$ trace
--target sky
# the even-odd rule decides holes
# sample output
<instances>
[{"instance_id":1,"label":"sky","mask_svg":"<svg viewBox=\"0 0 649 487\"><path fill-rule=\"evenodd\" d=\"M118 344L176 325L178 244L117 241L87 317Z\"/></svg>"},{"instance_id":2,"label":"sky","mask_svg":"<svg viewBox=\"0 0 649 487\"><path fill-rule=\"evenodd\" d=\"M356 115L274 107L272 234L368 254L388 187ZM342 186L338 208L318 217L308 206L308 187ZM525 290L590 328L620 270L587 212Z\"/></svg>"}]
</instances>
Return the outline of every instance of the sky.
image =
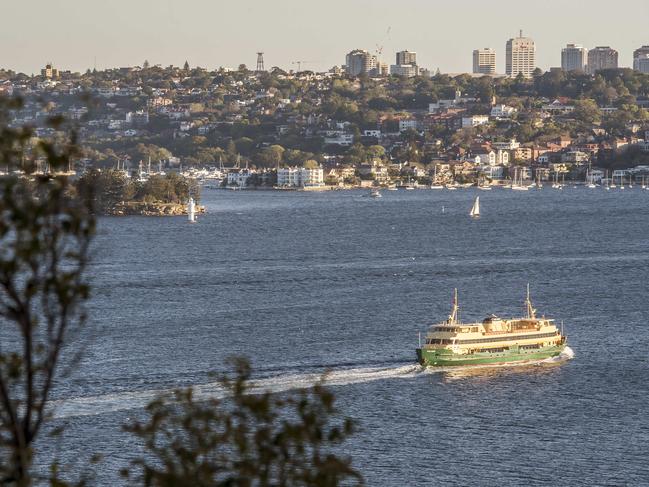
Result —
<instances>
[{"instance_id":1,"label":"sky","mask_svg":"<svg viewBox=\"0 0 649 487\"><path fill-rule=\"evenodd\" d=\"M505 42L522 30L537 43L537 66L546 69L560 65L560 50L566 43L577 43L589 47L608 45L620 51L620 66L632 66L632 51L642 45L649 45L649 0L618 0L614 2L601 0L461 0L449 1L427 0L233 0L34 0L27 2L0 0L3 21L0 30L0 68L36 74L48 60L63 70L82 71L95 66L99 69L140 65L146 60L153 64L182 66L186 59L192 65L212 69L220 67L256 66L256 52L263 50L266 68L297 69L296 61L302 61L302 69L325 70L344 63L346 52L358 48L374 51L383 46L382 61L392 64L396 50L417 51L419 66L451 73L470 72L472 49L491 46L497 50L498 72L504 72Z\"/></svg>"}]
</instances>

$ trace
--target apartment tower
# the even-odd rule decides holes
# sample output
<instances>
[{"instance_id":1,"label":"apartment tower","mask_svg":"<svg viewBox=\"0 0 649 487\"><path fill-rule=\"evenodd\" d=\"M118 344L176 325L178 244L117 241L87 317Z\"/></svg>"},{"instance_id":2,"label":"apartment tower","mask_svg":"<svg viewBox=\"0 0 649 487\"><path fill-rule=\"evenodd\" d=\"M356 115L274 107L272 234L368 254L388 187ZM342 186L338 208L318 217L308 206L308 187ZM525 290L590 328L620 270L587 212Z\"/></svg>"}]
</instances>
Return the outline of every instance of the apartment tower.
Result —
<instances>
[{"instance_id":1,"label":"apartment tower","mask_svg":"<svg viewBox=\"0 0 649 487\"><path fill-rule=\"evenodd\" d=\"M396 64L390 66L390 74L397 76L412 77L419 75L419 69L417 65L416 53L405 50L406 51L400 51L396 53Z\"/></svg>"},{"instance_id":2,"label":"apartment tower","mask_svg":"<svg viewBox=\"0 0 649 487\"><path fill-rule=\"evenodd\" d=\"M378 65L377 57L364 50L358 49L347 53L345 69L347 75L352 76L358 76L364 74L370 75L376 72Z\"/></svg>"},{"instance_id":3,"label":"apartment tower","mask_svg":"<svg viewBox=\"0 0 649 487\"><path fill-rule=\"evenodd\" d=\"M396 65L417 65L416 52L411 52L406 50L402 51L396 53Z\"/></svg>"},{"instance_id":4,"label":"apartment tower","mask_svg":"<svg viewBox=\"0 0 649 487\"><path fill-rule=\"evenodd\" d=\"M523 32L520 31L519 37L508 40L506 46L506 76L515 77L521 74L527 78L531 77L536 67L535 60L535 54L536 50L535 43L531 38L523 37Z\"/></svg>"},{"instance_id":5,"label":"apartment tower","mask_svg":"<svg viewBox=\"0 0 649 487\"><path fill-rule=\"evenodd\" d=\"M569 44L564 48L562 49L561 56L561 66L563 71L585 71L586 69L588 57L588 50L582 46L574 44Z\"/></svg>"},{"instance_id":6,"label":"apartment tower","mask_svg":"<svg viewBox=\"0 0 649 487\"><path fill-rule=\"evenodd\" d=\"M633 56L634 62L633 66L635 70L644 73L649 73L647 69L648 62L649 56L649 45L645 45L635 50Z\"/></svg>"},{"instance_id":7,"label":"apartment tower","mask_svg":"<svg viewBox=\"0 0 649 487\"><path fill-rule=\"evenodd\" d=\"M477 49L473 51L473 73L480 74L492 75L496 73L496 51L491 48L483 48L481 49Z\"/></svg>"},{"instance_id":8,"label":"apartment tower","mask_svg":"<svg viewBox=\"0 0 649 487\"><path fill-rule=\"evenodd\" d=\"M618 52L608 46L598 46L588 51L588 71L590 74L594 74L601 70L612 69L618 69Z\"/></svg>"}]
</instances>

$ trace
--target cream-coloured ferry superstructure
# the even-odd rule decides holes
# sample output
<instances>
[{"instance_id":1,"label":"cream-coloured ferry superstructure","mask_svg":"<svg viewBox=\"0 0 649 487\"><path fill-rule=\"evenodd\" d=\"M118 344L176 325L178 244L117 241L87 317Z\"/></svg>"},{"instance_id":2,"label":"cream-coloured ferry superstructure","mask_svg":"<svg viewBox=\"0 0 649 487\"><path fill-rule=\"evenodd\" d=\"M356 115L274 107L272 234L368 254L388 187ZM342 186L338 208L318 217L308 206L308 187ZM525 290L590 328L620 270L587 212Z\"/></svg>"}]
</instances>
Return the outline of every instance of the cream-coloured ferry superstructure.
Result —
<instances>
[{"instance_id":1,"label":"cream-coloured ferry superstructure","mask_svg":"<svg viewBox=\"0 0 649 487\"><path fill-rule=\"evenodd\" d=\"M418 361L424 366L453 366L491 364L538 360L560 355L566 346L566 338L551 319L543 317L537 318L530 297L528 284L526 303L526 317L505 319L492 315L479 323L461 323L458 316L459 308L456 289L454 295L453 308L449 317L445 322L432 326L417 350Z\"/></svg>"}]
</instances>

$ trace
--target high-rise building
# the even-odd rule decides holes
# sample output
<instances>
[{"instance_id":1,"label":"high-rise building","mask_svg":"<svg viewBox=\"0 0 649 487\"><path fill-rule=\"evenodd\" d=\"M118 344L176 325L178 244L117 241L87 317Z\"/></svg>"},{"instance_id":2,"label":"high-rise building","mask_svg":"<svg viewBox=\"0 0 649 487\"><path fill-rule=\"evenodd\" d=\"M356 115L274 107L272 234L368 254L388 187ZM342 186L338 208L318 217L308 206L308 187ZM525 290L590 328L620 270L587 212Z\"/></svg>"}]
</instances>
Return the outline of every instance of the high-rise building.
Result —
<instances>
[{"instance_id":1,"label":"high-rise building","mask_svg":"<svg viewBox=\"0 0 649 487\"><path fill-rule=\"evenodd\" d=\"M649 53L647 54L643 54L638 57L634 58L634 69L637 71L645 74L649 74Z\"/></svg>"},{"instance_id":2,"label":"high-rise building","mask_svg":"<svg viewBox=\"0 0 649 487\"><path fill-rule=\"evenodd\" d=\"M640 63L646 64L646 59L649 54L649 45L645 45L635 50L633 55L634 63L634 70L639 71L646 73L647 72L640 69Z\"/></svg>"},{"instance_id":3,"label":"high-rise building","mask_svg":"<svg viewBox=\"0 0 649 487\"><path fill-rule=\"evenodd\" d=\"M597 71L609 69L618 69L618 52L608 46L598 46L588 51L588 61L587 69L590 74L595 74Z\"/></svg>"},{"instance_id":4,"label":"high-rise building","mask_svg":"<svg viewBox=\"0 0 649 487\"><path fill-rule=\"evenodd\" d=\"M569 44L564 48L562 49L561 56L561 66L563 71L585 71L588 58L588 50L581 45Z\"/></svg>"},{"instance_id":5,"label":"high-rise building","mask_svg":"<svg viewBox=\"0 0 649 487\"><path fill-rule=\"evenodd\" d=\"M480 49L473 50L473 73L478 74L483 74L492 75L496 73L496 51L491 48L484 48Z\"/></svg>"},{"instance_id":6,"label":"high-rise building","mask_svg":"<svg viewBox=\"0 0 649 487\"><path fill-rule=\"evenodd\" d=\"M377 57L371 54L366 50L356 49L347 54L345 69L347 75L352 76L358 76L364 74L370 75L374 73L378 66Z\"/></svg>"},{"instance_id":7,"label":"high-rise building","mask_svg":"<svg viewBox=\"0 0 649 487\"><path fill-rule=\"evenodd\" d=\"M406 50L402 51L396 53L396 65L417 65L416 52L411 52Z\"/></svg>"},{"instance_id":8,"label":"high-rise building","mask_svg":"<svg viewBox=\"0 0 649 487\"><path fill-rule=\"evenodd\" d=\"M391 65L390 68L390 74L394 76L410 77L414 77L418 75L419 69L417 65Z\"/></svg>"},{"instance_id":9,"label":"high-rise building","mask_svg":"<svg viewBox=\"0 0 649 487\"><path fill-rule=\"evenodd\" d=\"M58 69L54 67L52 63L48 63L45 67L45 68L41 70L41 76L48 79L55 79L59 78L59 71Z\"/></svg>"},{"instance_id":10,"label":"high-rise building","mask_svg":"<svg viewBox=\"0 0 649 487\"><path fill-rule=\"evenodd\" d=\"M391 66L390 67L390 74L397 76L412 77L417 76L419 71L417 64L415 52L411 52L406 50L407 51L401 51L396 53L396 64Z\"/></svg>"},{"instance_id":11,"label":"high-rise building","mask_svg":"<svg viewBox=\"0 0 649 487\"><path fill-rule=\"evenodd\" d=\"M536 67L535 62L535 54L536 50L535 43L531 38L524 37L521 30L519 37L508 40L506 47L506 74L511 77L515 77L521 74L525 77L531 77Z\"/></svg>"}]
</instances>

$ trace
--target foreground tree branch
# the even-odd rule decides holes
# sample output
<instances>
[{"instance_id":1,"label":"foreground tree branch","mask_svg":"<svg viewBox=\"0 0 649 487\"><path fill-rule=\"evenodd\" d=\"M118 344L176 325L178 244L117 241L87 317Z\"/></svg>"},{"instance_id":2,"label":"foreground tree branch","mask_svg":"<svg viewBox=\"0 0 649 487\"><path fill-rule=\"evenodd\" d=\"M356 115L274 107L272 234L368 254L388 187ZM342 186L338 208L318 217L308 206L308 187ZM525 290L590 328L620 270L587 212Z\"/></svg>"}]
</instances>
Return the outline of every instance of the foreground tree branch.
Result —
<instances>
[{"instance_id":1,"label":"foreground tree branch","mask_svg":"<svg viewBox=\"0 0 649 487\"><path fill-rule=\"evenodd\" d=\"M363 485L362 476L351 466L351 459L337 456L335 450L354 430L353 422L346 417L338 425L332 421L336 413L333 394L319 383L309 390L279 394L255 391L250 382L250 367L244 359L234 361L235 376L222 378L225 400L195 398L192 389L177 391L173 397L162 397L147 406L148 420L124 427L143 441L147 453L146 457L135 460L130 469L125 469L123 475L135 484L156 487L222 487L275 486L334 487L340 485Z\"/></svg>"},{"instance_id":2,"label":"foreground tree branch","mask_svg":"<svg viewBox=\"0 0 649 487\"><path fill-rule=\"evenodd\" d=\"M33 483L31 468L34 442L48 416L47 405L62 358L63 347L69 335L84 322L83 304L89 295L85 276L90 244L95 225L90 200L76 198L67 176L60 175L60 171L67 170L76 150L74 134L63 129L62 120L50 119L50 126L69 136L61 142L49 142L35 139L29 128L10 128L7 124L7 112L20 106L20 101L0 101L0 167L9 171L0 177L0 480L5 484L27 486ZM47 170L36 171L38 166Z\"/></svg>"}]
</instances>

